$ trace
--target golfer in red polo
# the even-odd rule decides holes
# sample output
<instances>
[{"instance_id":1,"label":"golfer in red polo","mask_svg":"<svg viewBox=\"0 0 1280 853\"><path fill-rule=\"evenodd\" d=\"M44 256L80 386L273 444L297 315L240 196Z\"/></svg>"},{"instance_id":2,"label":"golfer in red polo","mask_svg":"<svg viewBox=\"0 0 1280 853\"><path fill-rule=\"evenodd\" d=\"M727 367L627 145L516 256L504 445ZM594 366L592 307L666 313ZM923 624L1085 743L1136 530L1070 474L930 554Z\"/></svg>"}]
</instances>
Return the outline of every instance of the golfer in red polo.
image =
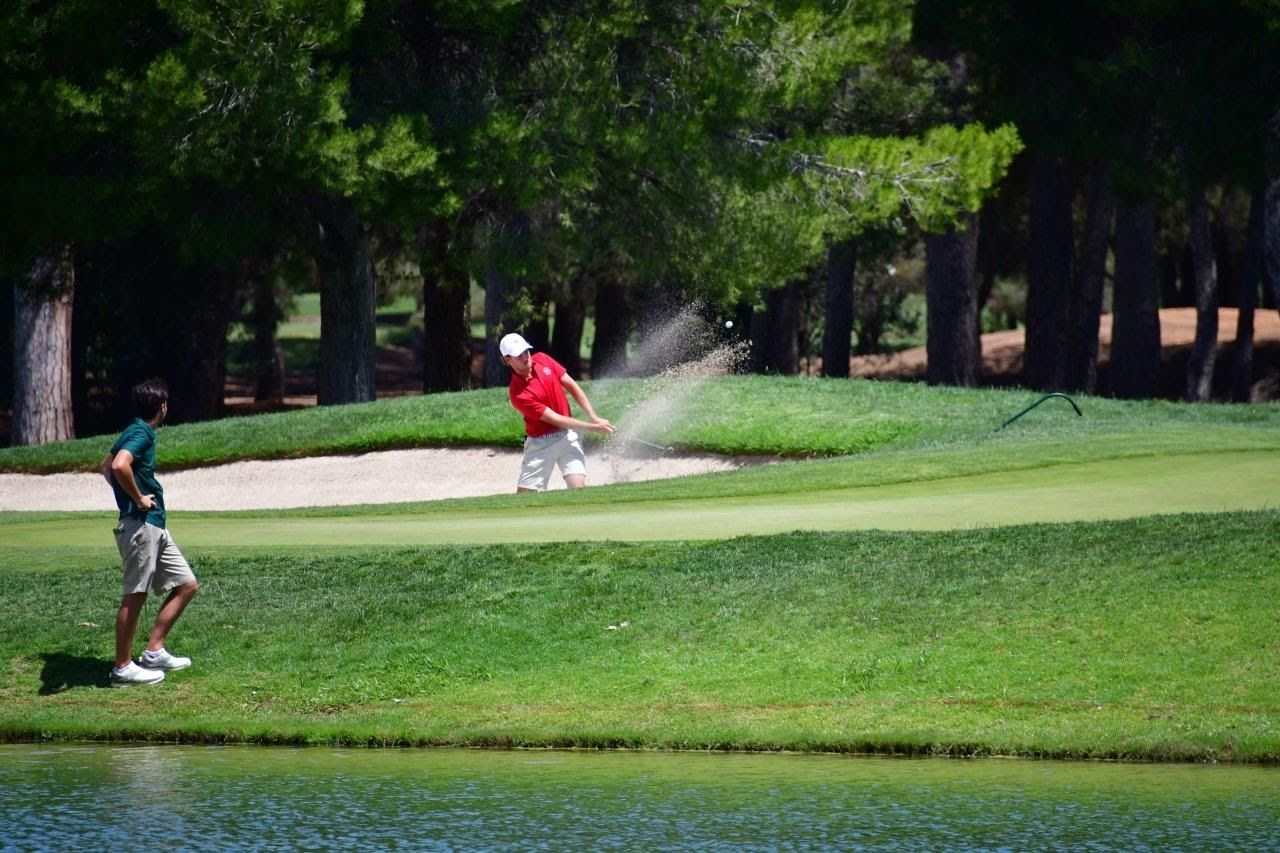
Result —
<instances>
[{"instance_id":1,"label":"golfer in red polo","mask_svg":"<svg viewBox=\"0 0 1280 853\"><path fill-rule=\"evenodd\" d=\"M502 338L499 348L504 362L512 371L509 393L511 404L524 417L526 436L522 466L516 492L544 491L547 487L552 469L558 465L568 488L575 489L586 485L585 455L578 430L589 430L609 435L615 431L610 422L596 415L585 392L557 361L543 353L535 353L529 343L519 334L511 333ZM574 398L590 420L586 421L571 417L566 392Z\"/></svg>"}]
</instances>

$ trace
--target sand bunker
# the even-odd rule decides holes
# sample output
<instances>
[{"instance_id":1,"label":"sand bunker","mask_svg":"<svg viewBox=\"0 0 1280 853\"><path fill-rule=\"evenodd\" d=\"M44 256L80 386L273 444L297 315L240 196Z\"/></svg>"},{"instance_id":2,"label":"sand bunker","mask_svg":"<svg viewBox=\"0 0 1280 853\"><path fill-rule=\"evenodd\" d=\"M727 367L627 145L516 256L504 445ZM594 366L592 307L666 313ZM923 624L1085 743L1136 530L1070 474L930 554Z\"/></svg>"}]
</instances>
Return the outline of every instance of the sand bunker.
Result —
<instances>
[{"instance_id":1,"label":"sand bunker","mask_svg":"<svg viewBox=\"0 0 1280 853\"><path fill-rule=\"evenodd\" d=\"M521 451L504 448L394 450L351 456L331 456L289 460L251 461L180 471L164 471L162 450L158 476L164 487L169 511L257 509L406 502L513 493L520 465ZM84 473L33 475L0 473L0 510L115 510L110 490L100 475ZM769 461L758 457L730 457L707 454L671 454L649 457L588 449L588 477L593 485L668 478L730 470ZM565 488L558 471L552 478L551 489Z\"/></svg>"}]
</instances>

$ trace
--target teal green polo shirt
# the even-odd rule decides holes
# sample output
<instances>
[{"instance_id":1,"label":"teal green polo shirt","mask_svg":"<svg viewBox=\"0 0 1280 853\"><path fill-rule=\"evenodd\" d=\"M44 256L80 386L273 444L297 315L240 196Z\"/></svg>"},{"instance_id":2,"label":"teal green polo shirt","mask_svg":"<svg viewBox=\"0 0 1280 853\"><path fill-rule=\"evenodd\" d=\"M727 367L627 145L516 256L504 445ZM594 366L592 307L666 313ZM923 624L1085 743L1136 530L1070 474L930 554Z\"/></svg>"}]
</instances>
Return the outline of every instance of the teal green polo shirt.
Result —
<instances>
[{"instance_id":1,"label":"teal green polo shirt","mask_svg":"<svg viewBox=\"0 0 1280 853\"><path fill-rule=\"evenodd\" d=\"M121 450L128 450L133 457L132 470L141 495L154 495L155 507L148 511L137 507L113 476L111 482L121 520L128 518L137 519L163 529L166 523L163 489L155 477L155 456L156 432L147 422L136 417L122 432L111 448L112 458Z\"/></svg>"}]
</instances>

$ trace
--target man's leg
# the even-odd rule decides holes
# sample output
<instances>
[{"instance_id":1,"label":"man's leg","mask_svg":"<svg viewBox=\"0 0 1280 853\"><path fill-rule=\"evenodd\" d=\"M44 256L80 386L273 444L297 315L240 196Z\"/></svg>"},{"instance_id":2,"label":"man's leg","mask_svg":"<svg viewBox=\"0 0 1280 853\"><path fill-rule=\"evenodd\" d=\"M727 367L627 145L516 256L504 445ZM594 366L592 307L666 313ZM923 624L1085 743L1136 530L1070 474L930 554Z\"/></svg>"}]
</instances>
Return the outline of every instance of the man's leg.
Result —
<instances>
[{"instance_id":1,"label":"man's leg","mask_svg":"<svg viewBox=\"0 0 1280 853\"><path fill-rule=\"evenodd\" d=\"M154 652L163 648L167 635L183 611L197 593L199 585L195 579L172 589L159 610L155 623L148 637L147 651Z\"/></svg>"},{"instance_id":2,"label":"man's leg","mask_svg":"<svg viewBox=\"0 0 1280 853\"><path fill-rule=\"evenodd\" d=\"M171 589L157 614L156 621L148 637L147 652L158 652L163 648L166 637L179 617L198 591L199 585L193 571L170 534L167 530L159 530L158 534L159 544L156 562L155 585L158 590Z\"/></svg>"},{"instance_id":3,"label":"man's leg","mask_svg":"<svg viewBox=\"0 0 1280 853\"><path fill-rule=\"evenodd\" d=\"M148 594L142 593L123 594L116 618L116 642L115 665L118 669L127 666L132 658L132 646L137 624Z\"/></svg>"},{"instance_id":4,"label":"man's leg","mask_svg":"<svg viewBox=\"0 0 1280 853\"><path fill-rule=\"evenodd\" d=\"M587 483L585 452L580 437L576 431L568 430L563 442L558 449L558 463L568 489L579 489L585 487Z\"/></svg>"},{"instance_id":5,"label":"man's leg","mask_svg":"<svg viewBox=\"0 0 1280 853\"><path fill-rule=\"evenodd\" d=\"M517 493L540 492L546 489L557 458L552 448L556 439L554 435L549 437L527 438L525 442L521 468L517 486Z\"/></svg>"}]
</instances>

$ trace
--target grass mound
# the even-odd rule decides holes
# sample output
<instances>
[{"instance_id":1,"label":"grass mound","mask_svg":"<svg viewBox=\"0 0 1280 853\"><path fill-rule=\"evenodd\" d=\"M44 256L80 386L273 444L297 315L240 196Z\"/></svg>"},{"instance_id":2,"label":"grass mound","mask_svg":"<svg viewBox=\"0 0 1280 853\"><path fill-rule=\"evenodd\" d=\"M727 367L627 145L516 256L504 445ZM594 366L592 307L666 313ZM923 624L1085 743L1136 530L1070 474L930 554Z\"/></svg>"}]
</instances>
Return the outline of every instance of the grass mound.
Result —
<instances>
[{"instance_id":1,"label":"grass mound","mask_svg":"<svg viewBox=\"0 0 1280 853\"><path fill-rule=\"evenodd\" d=\"M1280 512L1254 512L932 533L793 534L698 543L583 543L430 548L199 550L189 552L205 587L172 639L197 665L153 689L104 690L119 569L106 549L1 549L0 664L8 674L0 690L0 733L9 738L79 737L211 741L739 748L1255 761L1280 761L1280 716L1274 686L1280 678L1280 576L1274 559Z\"/></svg>"},{"instance_id":2,"label":"grass mound","mask_svg":"<svg viewBox=\"0 0 1280 853\"><path fill-rule=\"evenodd\" d=\"M1034 392L943 388L903 383L724 375L700 385L679 398L668 419L644 427L648 439L684 449L731 454L763 454L801 457L842 455L897 448L923 448L990 437L998 425L1038 397ZM521 423L507 402L505 388L400 398L364 404L320 408L164 427L159 438L161 470L217 464L236 460L286 458L427 446L518 445L522 437ZM1010 427L1016 436L1049 439L1068 435L1080 440L1159 429L1191 432L1214 429L1280 432L1280 405L1214 406L1081 398L1086 417L1078 418L1063 401L1051 401ZM49 445L0 449L0 471L38 473L93 469L110 445L110 437L100 436ZM648 400L674 393L659 380L602 380L586 386L599 413L622 424Z\"/></svg>"}]
</instances>

